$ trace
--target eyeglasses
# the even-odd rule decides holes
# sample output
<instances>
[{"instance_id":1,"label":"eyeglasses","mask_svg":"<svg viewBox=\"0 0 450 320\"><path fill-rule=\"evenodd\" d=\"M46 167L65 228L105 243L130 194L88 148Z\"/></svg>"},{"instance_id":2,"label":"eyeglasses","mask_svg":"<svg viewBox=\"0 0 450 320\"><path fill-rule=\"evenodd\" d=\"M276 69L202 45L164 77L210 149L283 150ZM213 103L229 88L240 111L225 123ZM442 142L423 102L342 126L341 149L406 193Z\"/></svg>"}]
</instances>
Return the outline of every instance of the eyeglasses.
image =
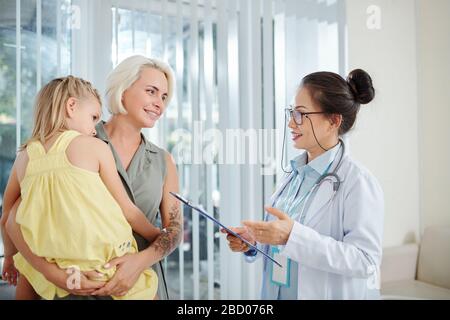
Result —
<instances>
[{"instance_id":1,"label":"eyeglasses","mask_svg":"<svg viewBox=\"0 0 450 320\"><path fill-rule=\"evenodd\" d=\"M297 108L293 106L289 106L291 107L285 109L285 114L287 119L291 119L292 118L297 125L301 125L303 121L303 116L317 114L325 114L328 112L302 112L294 108Z\"/></svg>"}]
</instances>

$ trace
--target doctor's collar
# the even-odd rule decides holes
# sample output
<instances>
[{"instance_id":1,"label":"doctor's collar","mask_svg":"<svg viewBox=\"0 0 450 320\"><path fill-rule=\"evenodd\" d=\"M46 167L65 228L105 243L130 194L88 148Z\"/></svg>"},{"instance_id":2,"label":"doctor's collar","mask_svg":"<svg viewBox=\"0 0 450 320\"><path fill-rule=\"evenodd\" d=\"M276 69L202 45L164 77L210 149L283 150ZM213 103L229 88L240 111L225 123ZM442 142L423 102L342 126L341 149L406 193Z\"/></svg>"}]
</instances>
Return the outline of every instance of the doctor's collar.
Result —
<instances>
[{"instance_id":1,"label":"doctor's collar","mask_svg":"<svg viewBox=\"0 0 450 320\"><path fill-rule=\"evenodd\" d=\"M309 166L321 175L324 173L327 168L333 161L336 157L336 155L341 146L340 142L336 146L325 152L315 159L309 163L308 162L308 166Z\"/></svg>"},{"instance_id":2,"label":"doctor's collar","mask_svg":"<svg viewBox=\"0 0 450 320\"><path fill-rule=\"evenodd\" d=\"M302 167L306 165L307 157L307 153L305 150L304 152L290 161L291 169L292 167L293 172L299 173L299 171Z\"/></svg>"},{"instance_id":3,"label":"doctor's collar","mask_svg":"<svg viewBox=\"0 0 450 320\"><path fill-rule=\"evenodd\" d=\"M341 142L331 149L325 152L307 164L307 152L305 151L301 154L290 161L291 168L298 173L301 168L305 166L308 166L321 175L333 161L336 157L336 155L339 150L341 146Z\"/></svg>"}]
</instances>

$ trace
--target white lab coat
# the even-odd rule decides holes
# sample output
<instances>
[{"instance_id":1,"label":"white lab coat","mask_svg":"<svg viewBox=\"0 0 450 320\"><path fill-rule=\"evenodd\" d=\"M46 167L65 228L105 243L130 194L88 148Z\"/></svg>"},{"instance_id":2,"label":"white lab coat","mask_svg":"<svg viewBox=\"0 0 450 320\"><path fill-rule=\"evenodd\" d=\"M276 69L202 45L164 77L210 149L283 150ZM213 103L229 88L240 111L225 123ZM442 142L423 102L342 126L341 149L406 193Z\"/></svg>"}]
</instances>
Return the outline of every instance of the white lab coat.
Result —
<instances>
[{"instance_id":1,"label":"white lab coat","mask_svg":"<svg viewBox=\"0 0 450 320\"><path fill-rule=\"evenodd\" d=\"M332 183L328 180L321 185L306 212L306 218L303 225L296 220L286 245L281 247L282 253L292 260L298 262L298 299L379 299L379 267L381 262L382 250L384 203L383 192L377 181L368 170L358 164L345 154L338 172L342 182L338 191L333 195ZM273 201L290 181L290 175L284 179L281 186L272 197ZM259 254L255 257L246 257L247 262L253 262L257 256L263 256ZM261 249L268 253L270 247L262 244ZM266 216L266 221L274 218ZM266 258L265 265L270 262Z\"/></svg>"}]
</instances>

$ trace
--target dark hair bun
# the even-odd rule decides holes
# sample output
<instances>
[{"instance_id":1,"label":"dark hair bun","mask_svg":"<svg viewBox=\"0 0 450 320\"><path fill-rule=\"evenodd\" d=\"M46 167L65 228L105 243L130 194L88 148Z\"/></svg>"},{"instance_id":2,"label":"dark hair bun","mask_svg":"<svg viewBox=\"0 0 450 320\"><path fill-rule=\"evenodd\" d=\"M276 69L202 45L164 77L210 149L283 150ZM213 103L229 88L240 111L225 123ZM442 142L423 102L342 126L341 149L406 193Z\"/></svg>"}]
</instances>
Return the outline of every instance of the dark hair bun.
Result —
<instances>
[{"instance_id":1,"label":"dark hair bun","mask_svg":"<svg viewBox=\"0 0 450 320\"><path fill-rule=\"evenodd\" d=\"M369 74L365 71L361 69L356 69L351 71L347 78L347 82L350 87L355 98L355 101L361 104L366 104L370 102L374 99L375 95L375 90L373 87L372 80Z\"/></svg>"}]
</instances>

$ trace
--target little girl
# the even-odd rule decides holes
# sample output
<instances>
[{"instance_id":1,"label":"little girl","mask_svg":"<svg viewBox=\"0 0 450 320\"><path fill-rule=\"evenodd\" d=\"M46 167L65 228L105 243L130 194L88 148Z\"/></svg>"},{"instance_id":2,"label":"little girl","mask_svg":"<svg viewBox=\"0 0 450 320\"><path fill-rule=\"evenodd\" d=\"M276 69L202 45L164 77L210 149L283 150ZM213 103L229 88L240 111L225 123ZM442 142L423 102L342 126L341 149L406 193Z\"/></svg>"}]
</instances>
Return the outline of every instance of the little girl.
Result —
<instances>
[{"instance_id":1,"label":"little girl","mask_svg":"<svg viewBox=\"0 0 450 320\"><path fill-rule=\"evenodd\" d=\"M14 164L4 195L4 211L2 215L2 228L6 222L11 204L21 197L21 203L17 210L16 219L25 240L33 253L55 263L61 268L84 272L95 271L102 276L99 280L106 281L113 276L116 268L104 269L105 264L114 258L137 252L137 245L132 233L132 229L151 242L160 234L160 230L152 225L129 198L118 175L114 159L109 147L95 136L95 126L101 116L101 101L98 93L89 82L72 76L53 80L42 88L36 99L34 125L31 138L21 147ZM33 297L33 290L44 299L67 296L68 292L55 286L29 264L19 252L12 258L17 251L3 229L5 249L5 275L11 283L16 267L20 274L17 285L16 298L20 299ZM150 268L142 273L135 285L126 295L113 299L155 299L158 283L157 274Z\"/></svg>"}]
</instances>

